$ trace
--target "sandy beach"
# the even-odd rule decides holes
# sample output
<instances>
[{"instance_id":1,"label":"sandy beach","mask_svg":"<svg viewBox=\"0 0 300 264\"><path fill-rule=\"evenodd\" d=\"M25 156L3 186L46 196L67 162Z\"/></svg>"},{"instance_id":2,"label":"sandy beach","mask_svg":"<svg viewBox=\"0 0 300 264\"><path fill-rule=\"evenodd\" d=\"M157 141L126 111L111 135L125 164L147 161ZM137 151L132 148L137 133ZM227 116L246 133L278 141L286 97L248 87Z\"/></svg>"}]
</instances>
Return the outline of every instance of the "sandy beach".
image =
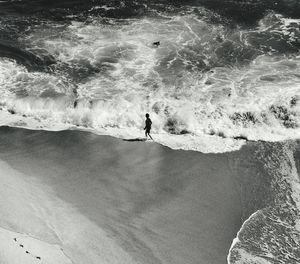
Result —
<instances>
[{"instance_id":1,"label":"sandy beach","mask_svg":"<svg viewBox=\"0 0 300 264\"><path fill-rule=\"evenodd\" d=\"M0 264L276 264L300 264L300 258L300 45L300 1L233 0L229 1L133 0L120 1L108 0L0 0L0 260ZM144 139L145 133L154 137L154 141Z\"/></svg>"},{"instance_id":2,"label":"sandy beach","mask_svg":"<svg viewBox=\"0 0 300 264\"><path fill-rule=\"evenodd\" d=\"M224 264L231 244L243 222L250 214L270 201L266 198L269 178L263 174L263 169L253 155L259 143L249 144L239 151L221 154L203 154L198 152L173 150L152 142L129 142L107 136L100 136L85 132L75 131L64 131L56 132L27 130L18 128L0 127L0 138L1 180L9 179L9 186L22 186L23 194L17 189L18 197L11 203L9 189L2 187L7 191L1 196L2 227L22 233L50 243L58 244L74 263L97 263L101 259L105 259L105 263L177 263ZM20 184L20 180L27 183Z\"/></svg>"}]
</instances>

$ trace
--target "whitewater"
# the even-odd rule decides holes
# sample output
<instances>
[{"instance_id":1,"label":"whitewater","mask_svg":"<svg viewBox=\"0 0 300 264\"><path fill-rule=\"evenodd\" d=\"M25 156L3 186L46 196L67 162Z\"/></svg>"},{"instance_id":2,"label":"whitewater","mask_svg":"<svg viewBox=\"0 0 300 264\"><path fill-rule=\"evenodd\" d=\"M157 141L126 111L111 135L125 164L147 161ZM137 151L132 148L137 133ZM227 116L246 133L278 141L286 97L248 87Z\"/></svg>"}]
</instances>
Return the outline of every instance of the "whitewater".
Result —
<instances>
[{"instance_id":1,"label":"whitewater","mask_svg":"<svg viewBox=\"0 0 300 264\"><path fill-rule=\"evenodd\" d=\"M29 54L19 54L17 58L0 58L1 108L1 124L36 129L85 129L96 133L111 135L124 138L134 138L143 136L144 115L148 111L153 121L153 134L157 142L175 148L196 150L204 152L222 152L238 149L248 140L277 141L299 137L299 113L300 87L298 42L300 23L299 19L289 19L273 13L268 14L253 28L232 28L224 22L211 22L217 15L203 8L189 7L174 14L175 11L163 12L148 17L123 19L95 17L90 15L84 22L72 17L65 22L40 21L35 25L31 25L18 37L18 41ZM42 61L50 61L48 66L32 69L33 64L28 55L34 55ZM156 49L151 43L158 40L162 43ZM103 5L93 8L104 9ZM7 24L3 21L2 28Z\"/></svg>"},{"instance_id":2,"label":"whitewater","mask_svg":"<svg viewBox=\"0 0 300 264\"><path fill-rule=\"evenodd\" d=\"M300 220L299 149L300 121L300 30L299 5L294 1L226 1L210 0L189 1L183 5L180 1L93 1L67 0L56 2L23 0L19 1L0 1L0 150L1 184L0 258L3 263L40 263L40 257L46 263L197 263L205 264L225 262L242 264L299 263ZM151 134L157 144L136 142L144 136L145 113L150 114L153 124ZM99 137L95 134L115 137ZM152 45L159 40L160 46Z\"/></svg>"}]
</instances>

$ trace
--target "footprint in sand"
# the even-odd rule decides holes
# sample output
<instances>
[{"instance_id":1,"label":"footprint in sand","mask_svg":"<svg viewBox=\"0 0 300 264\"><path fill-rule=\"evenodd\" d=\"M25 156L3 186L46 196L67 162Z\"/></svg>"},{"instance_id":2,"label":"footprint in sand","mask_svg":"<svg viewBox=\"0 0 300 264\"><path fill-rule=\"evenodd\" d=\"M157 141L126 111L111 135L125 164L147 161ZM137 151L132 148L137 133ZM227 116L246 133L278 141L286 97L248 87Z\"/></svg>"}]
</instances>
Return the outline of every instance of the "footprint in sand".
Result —
<instances>
[{"instance_id":1,"label":"footprint in sand","mask_svg":"<svg viewBox=\"0 0 300 264\"><path fill-rule=\"evenodd\" d=\"M19 248L20 247L24 248L24 245L23 244L19 244ZM37 256L35 256L36 259L41 260L41 257ZM25 251L26 254L30 254L30 252L29 251ZM17 242L17 240L18 239L14 238L14 241Z\"/></svg>"}]
</instances>

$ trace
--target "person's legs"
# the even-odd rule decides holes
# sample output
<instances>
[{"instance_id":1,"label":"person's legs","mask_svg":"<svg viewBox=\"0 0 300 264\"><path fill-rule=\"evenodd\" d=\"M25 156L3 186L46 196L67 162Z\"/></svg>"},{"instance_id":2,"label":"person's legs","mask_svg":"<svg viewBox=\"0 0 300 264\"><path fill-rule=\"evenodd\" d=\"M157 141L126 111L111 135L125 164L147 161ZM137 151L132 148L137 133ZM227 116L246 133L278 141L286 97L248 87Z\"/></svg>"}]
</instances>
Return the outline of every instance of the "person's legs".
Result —
<instances>
[{"instance_id":1,"label":"person's legs","mask_svg":"<svg viewBox=\"0 0 300 264\"><path fill-rule=\"evenodd\" d=\"M152 140L152 137L150 135L150 129L146 128L145 133L146 138L148 138L148 135Z\"/></svg>"},{"instance_id":2,"label":"person's legs","mask_svg":"<svg viewBox=\"0 0 300 264\"><path fill-rule=\"evenodd\" d=\"M152 141L153 139L151 135L150 136L150 131L148 134L151 139Z\"/></svg>"},{"instance_id":3,"label":"person's legs","mask_svg":"<svg viewBox=\"0 0 300 264\"><path fill-rule=\"evenodd\" d=\"M147 134L150 138L151 139L153 140L153 139L150 134L150 129L147 129L146 132L146 136L147 138Z\"/></svg>"}]
</instances>

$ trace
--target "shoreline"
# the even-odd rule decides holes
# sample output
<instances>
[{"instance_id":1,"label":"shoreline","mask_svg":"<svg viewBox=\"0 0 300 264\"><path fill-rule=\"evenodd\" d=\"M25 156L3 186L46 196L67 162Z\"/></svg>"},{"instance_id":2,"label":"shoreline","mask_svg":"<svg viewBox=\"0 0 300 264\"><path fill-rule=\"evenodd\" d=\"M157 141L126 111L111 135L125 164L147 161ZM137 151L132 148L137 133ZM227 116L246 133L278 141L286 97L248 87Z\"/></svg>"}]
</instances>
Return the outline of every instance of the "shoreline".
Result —
<instances>
[{"instance_id":1,"label":"shoreline","mask_svg":"<svg viewBox=\"0 0 300 264\"><path fill-rule=\"evenodd\" d=\"M241 232L245 226L258 212L257 210L256 212L252 213L242 224L238 232L237 233L236 237L234 238L230 247L227 257L227 264L230 264L230 260L232 252L231 252L234 248L235 245L240 242L239 236Z\"/></svg>"},{"instance_id":2,"label":"shoreline","mask_svg":"<svg viewBox=\"0 0 300 264\"><path fill-rule=\"evenodd\" d=\"M253 155L261 143L249 143L236 152L216 154L205 154L193 151L174 150L157 144L145 144L141 142L128 142L108 136L101 136L90 133L72 130L56 132L5 127L0 127L0 158L25 176L40 181L46 188L50 188L54 196L75 208L79 213L105 232L138 263L179 263L213 263L217 264L226 263L230 248L245 219L254 211L267 205L270 200L264 200L269 181L262 176L263 167L254 165L258 162ZM250 195L254 190L256 194L255 198ZM51 220L59 221L59 217ZM258 181L262 186L257 186Z\"/></svg>"},{"instance_id":3,"label":"shoreline","mask_svg":"<svg viewBox=\"0 0 300 264\"><path fill-rule=\"evenodd\" d=\"M160 144L167 147L178 150L187 150L205 153L221 153L239 150L247 141L243 139L236 139L232 137L225 138L214 135L203 134L201 135L186 134L178 135L171 134L164 132L166 133L159 133L151 134L154 138L156 143ZM105 128L94 129L82 126L69 125L60 123L56 126L52 126L46 122L37 121L36 119L28 117L25 123L22 116L4 111L0 111L0 118L2 121L2 127L5 126L16 128L31 130L52 131L58 132L67 130L74 131L81 131L91 133L102 136L110 136L119 139L133 139L141 137L144 137L144 132L142 129L132 128L120 128L110 127L109 131Z\"/></svg>"}]
</instances>

